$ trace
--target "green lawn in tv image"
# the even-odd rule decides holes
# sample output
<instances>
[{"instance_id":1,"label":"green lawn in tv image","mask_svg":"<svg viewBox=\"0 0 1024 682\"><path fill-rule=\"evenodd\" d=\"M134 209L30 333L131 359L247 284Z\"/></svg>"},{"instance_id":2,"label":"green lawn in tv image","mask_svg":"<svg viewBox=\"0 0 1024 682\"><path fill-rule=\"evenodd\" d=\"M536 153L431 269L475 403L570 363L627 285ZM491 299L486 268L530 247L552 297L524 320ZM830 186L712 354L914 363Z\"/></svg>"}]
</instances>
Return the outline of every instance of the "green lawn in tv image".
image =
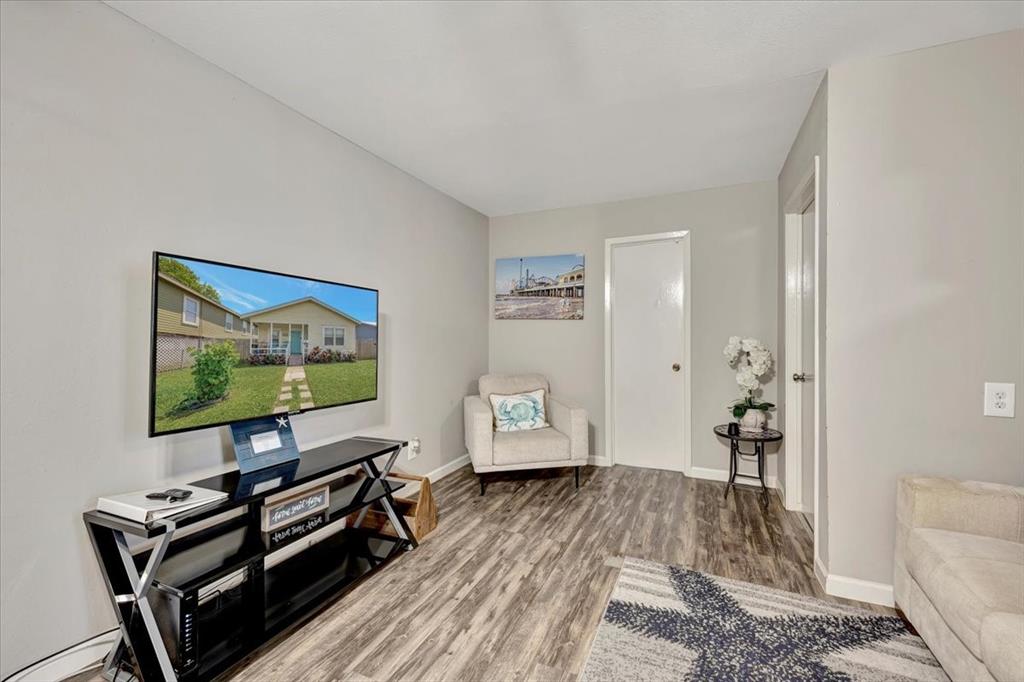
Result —
<instances>
[{"instance_id":1,"label":"green lawn in tv image","mask_svg":"<svg viewBox=\"0 0 1024 682\"><path fill-rule=\"evenodd\" d=\"M302 403L310 402L319 407L375 398L376 360L361 360L354 363L343 363L308 365L304 368L311 396L309 401L300 398L299 382L289 382L297 385L289 386L290 400L278 402L284 382L286 366L246 366L241 364L233 367L230 387L225 398L194 410L178 410L193 387L192 369L179 369L159 373L156 380L155 431L162 432L270 415L275 405L287 405L287 411L299 410Z\"/></svg>"},{"instance_id":2,"label":"green lawn in tv image","mask_svg":"<svg viewBox=\"0 0 1024 682\"><path fill-rule=\"evenodd\" d=\"M154 434L375 399L377 378L377 291L158 254L154 293L154 387L152 423Z\"/></svg>"},{"instance_id":3,"label":"green lawn in tv image","mask_svg":"<svg viewBox=\"0 0 1024 682\"><path fill-rule=\"evenodd\" d=\"M318 364L305 366L305 371L314 402L318 405L325 405L347 403L376 397L376 360L364 360L351 363Z\"/></svg>"}]
</instances>

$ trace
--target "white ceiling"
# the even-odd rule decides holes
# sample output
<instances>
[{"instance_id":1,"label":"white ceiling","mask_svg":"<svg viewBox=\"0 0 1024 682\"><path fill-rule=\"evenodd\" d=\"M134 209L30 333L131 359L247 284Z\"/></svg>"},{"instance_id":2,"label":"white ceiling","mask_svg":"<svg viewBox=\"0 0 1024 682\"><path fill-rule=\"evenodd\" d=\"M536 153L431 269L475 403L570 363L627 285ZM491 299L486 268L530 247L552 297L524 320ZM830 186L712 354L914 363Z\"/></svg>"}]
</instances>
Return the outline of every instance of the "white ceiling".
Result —
<instances>
[{"instance_id":1,"label":"white ceiling","mask_svg":"<svg viewBox=\"0 0 1024 682\"><path fill-rule=\"evenodd\" d=\"M323 2L108 0L108 4L355 143L485 214L498 215L776 178L825 68L851 59L884 55L1024 26L1024 2L586 2Z\"/></svg>"}]
</instances>

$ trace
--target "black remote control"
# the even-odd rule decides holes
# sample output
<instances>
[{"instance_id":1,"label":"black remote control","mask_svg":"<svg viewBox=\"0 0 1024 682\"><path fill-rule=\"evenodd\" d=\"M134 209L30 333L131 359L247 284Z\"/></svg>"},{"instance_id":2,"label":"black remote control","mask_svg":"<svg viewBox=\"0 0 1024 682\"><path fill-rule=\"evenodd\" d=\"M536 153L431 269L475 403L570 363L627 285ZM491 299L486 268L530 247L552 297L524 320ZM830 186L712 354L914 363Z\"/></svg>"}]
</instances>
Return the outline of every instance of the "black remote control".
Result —
<instances>
[{"instance_id":1,"label":"black remote control","mask_svg":"<svg viewBox=\"0 0 1024 682\"><path fill-rule=\"evenodd\" d=\"M169 502L174 502L184 500L192 495L192 490L173 488L164 491L151 493L146 495L147 499L159 499L166 500Z\"/></svg>"}]
</instances>

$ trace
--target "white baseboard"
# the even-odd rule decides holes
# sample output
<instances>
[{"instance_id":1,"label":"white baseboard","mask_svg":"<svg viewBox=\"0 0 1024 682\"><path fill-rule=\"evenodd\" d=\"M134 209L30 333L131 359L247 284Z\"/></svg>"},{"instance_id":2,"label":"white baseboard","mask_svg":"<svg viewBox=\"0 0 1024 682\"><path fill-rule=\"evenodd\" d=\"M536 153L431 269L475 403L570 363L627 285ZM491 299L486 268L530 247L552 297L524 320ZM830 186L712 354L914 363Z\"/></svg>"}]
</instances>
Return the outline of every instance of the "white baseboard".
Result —
<instances>
[{"instance_id":1,"label":"white baseboard","mask_svg":"<svg viewBox=\"0 0 1024 682\"><path fill-rule=\"evenodd\" d=\"M817 555L814 558L814 573L816 578L822 589L826 588L828 572L824 564Z\"/></svg>"},{"instance_id":2,"label":"white baseboard","mask_svg":"<svg viewBox=\"0 0 1024 682\"><path fill-rule=\"evenodd\" d=\"M114 629L103 633L34 664L6 678L5 682L35 682L41 680L62 680L94 668L98 668L114 644L118 631Z\"/></svg>"},{"instance_id":3,"label":"white baseboard","mask_svg":"<svg viewBox=\"0 0 1024 682\"><path fill-rule=\"evenodd\" d=\"M894 607L894 590L891 584L878 583L840 575L831 574L826 576L825 585L825 592L830 595L890 607ZM818 568L817 562L815 568L817 573Z\"/></svg>"},{"instance_id":4,"label":"white baseboard","mask_svg":"<svg viewBox=\"0 0 1024 682\"><path fill-rule=\"evenodd\" d=\"M690 471L687 475L692 478L696 478L723 482L728 481L729 473L727 470L702 467L691 467ZM768 488L778 489L778 481L776 475L769 475L765 477L765 481ZM757 482L751 479L737 479L737 484L753 485L756 486Z\"/></svg>"},{"instance_id":5,"label":"white baseboard","mask_svg":"<svg viewBox=\"0 0 1024 682\"><path fill-rule=\"evenodd\" d=\"M434 482L450 474L471 462L469 453L468 453L442 466L424 475ZM587 461L587 465L598 466L612 466L607 457L589 457Z\"/></svg>"},{"instance_id":6,"label":"white baseboard","mask_svg":"<svg viewBox=\"0 0 1024 682\"><path fill-rule=\"evenodd\" d=\"M435 482L459 469L470 462L470 457L467 452L459 457L425 474L432 482ZM343 439L336 436L331 436L326 438L303 444L303 450L307 450L338 442ZM403 464L409 464L408 451L402 461L396 463L396 468L400 470L403 469Z\"/></svg>"},{"instance_id":7,"label":"white baseboard","mask_svg":"<svg viewBox=\"0 0 1024 682\"><path fill-rule=\"evenodd\" d=\"M425 475L433 482L450 474L471 462L470 456L468 453L453 461L438 468ZM606 467L611 466L610 460L606 457L588 457L587 464L593 466L599 466Z\"/></svg>"},{"instance_id":8,"label":"white baseboard","mask_svg":"<svg viewBox=\"0 0 1024 682\"><path fill-rule=\"evenodd\" d=\"M456 471L466 465L470 463L470 455L467 453L445 464L424 475L433 483Z\"/></svg>"}]
</instances>

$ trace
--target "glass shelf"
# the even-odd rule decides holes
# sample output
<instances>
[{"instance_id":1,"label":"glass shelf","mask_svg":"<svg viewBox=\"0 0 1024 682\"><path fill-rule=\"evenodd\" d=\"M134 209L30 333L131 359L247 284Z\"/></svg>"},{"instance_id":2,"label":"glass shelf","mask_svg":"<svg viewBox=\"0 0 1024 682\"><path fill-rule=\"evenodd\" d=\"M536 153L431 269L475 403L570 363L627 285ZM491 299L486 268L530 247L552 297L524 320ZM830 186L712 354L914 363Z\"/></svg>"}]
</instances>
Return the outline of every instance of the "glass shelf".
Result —
<instances>
[{"instance_id":1,"label":"glass shelf","mask_svg":"<svg viewBox=\"0 0 1024 682\"><path fill-rule=\"evenodd\" d=\"M301 553L265 571L264 580L266 595L266 627L268 632L275 631L292 622L297 615L312 612L311 606L323 601L326 595L338 595L385 561L402 551L406 541L359 529L347 528L322 540Z\"/></svg>"},{"instance_id":2,"label":"glass shelf","mask_svg":"<svg viewBox=\"0 0 1024 682\"><path fill-rule=\"evenodd\" d=\"M266 498L345 470L359 464L390 453L406 445L405 441L385 441L365 438L351 438L301 452L301 458L274 468L282 470L273 487L264 488L266 471L259 471L244 475L235 470L190 483L194 486L228 493L228 499L174 515L168 518L180 529L209 519L235 509L259 503ZM159 522L142 523L91 509L83 514L85 522L145 538L151 538L165 533L165 527ZM254 479L260 479L259 493L253 483Z\"/></svg>"},{"instance_id":3,"label":"glass shelf","mask_svg":"<svg viewBox=\"0 0 1024 682\"><path fill-rule=\"evenodd\" d=\"M155 579L163 587L179 593L225 576L272 552L276 552L301 539L309 533L296 534L277 542L270 542L271 534L263 534L248 516L242 515L172 542L159 566ZM382 498L387 494L385 484L392 493L402 488L405 482L397 479L389 479L383 482L357 475L347 475L330 482L330 505L326 520L320 527L325 527ZM149 550L134 556L137 568L141 571L149 557Z\"/></svg>"}]
</instances>

